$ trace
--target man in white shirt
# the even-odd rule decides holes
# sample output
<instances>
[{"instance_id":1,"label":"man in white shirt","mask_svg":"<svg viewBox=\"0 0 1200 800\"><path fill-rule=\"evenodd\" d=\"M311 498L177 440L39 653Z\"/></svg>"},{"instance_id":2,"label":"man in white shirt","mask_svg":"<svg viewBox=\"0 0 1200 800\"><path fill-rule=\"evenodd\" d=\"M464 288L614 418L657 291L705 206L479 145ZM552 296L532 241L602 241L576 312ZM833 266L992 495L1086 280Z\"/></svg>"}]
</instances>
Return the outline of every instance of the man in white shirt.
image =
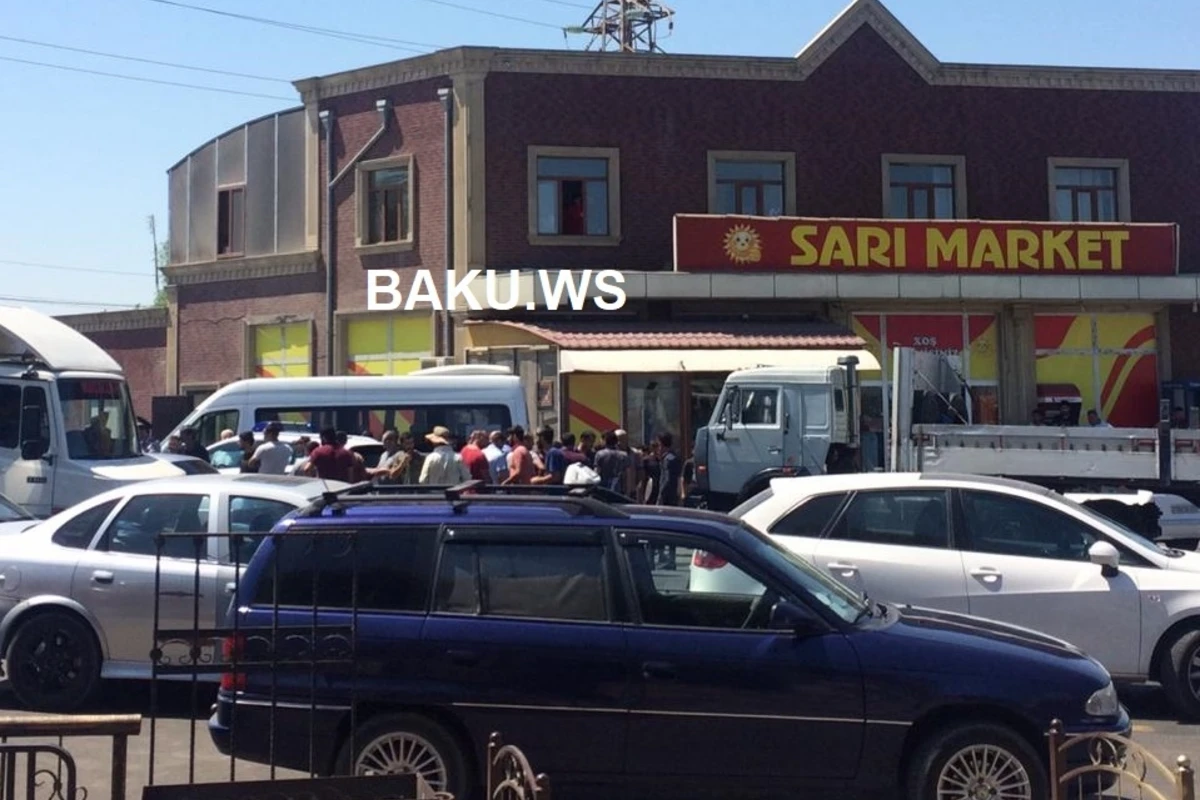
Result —
<instances>
[{"instance_id":1,"label":"man in white shirt","mask_svg":"<svg viewBox=\"0 0 1200 800\"><path fill-rule=\"evenodd\" d=\"M490 443L483 451L488 461L492 482L501 485L508 475L507 455L512 450L505 440L504 431L497 430L490 433Z\"/></svg>"},{"instance_id":2,"label":"man in white shirt","mask_svg":"<svg viewBox=\"0 0 1200 800\"><path fill-rule=\"evenodd\" d=\"M270 422L264 432L264 441L255 451L250 460L251 466L257 466L257 471L261 474L267 474L284 475L293 455L293 450L290 446L279 441L279 436L283 427L277 422Z\"/></svg>"},{"instance_id":3,"label":"man in white shirt","mask_svg":"<svg viewBox=\"0 0 1200 800\"><path fill-rule=\"evenodd\" d=\"M450 445L451 432L445 426L435 426L433 431L425 437L434 446L434 450L425 457L419 480L420 485L452 486L471 481L471 474L459 455Z\"/></svg>"}]
</instances>

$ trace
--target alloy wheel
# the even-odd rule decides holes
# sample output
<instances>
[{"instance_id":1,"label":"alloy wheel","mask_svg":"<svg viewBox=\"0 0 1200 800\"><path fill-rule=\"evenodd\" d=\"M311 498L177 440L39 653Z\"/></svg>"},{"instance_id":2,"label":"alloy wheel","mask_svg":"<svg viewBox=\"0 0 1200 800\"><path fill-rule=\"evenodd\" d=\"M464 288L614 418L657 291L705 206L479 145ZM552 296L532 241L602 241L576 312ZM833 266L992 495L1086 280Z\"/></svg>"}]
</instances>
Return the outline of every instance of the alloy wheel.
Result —
<instances>
[{"instance_id":1,"label":"alloy wheel","mask_svg":"<svg viewBox=\"0 0 1200 800\"><path fill-rule=\"evenodd\" d=\"M1200 643L1192 649L1186 661L1186 674L1187 686L1193 697L1200 701Z\"/></svg>"},{"instance_id":2,"label":"alloy wheel","mask_svg":"<svg viewBox=\"0 0 1200 800\"><path fill-rule=\"evenodd\" d=\"M937 779L937 800L1032 800L1032 781L1025 767L1017 756L1005 749L994 745L975 745L961 749L947 760Z\"/></svg>"},{"instance_id":3,"label":"alloy wheel","mask_svg":"<svg viewBox=\"0 0 1200 800\"><path fill-rule=\"evenodd\" d=\"M396 775L415 774L422 778L434 792L445 792L448 784L447 767L442 756L430 742L414 733L396 732L380 736L361 749L354 771L356 775Z\"/></svg>"}]
</instances>

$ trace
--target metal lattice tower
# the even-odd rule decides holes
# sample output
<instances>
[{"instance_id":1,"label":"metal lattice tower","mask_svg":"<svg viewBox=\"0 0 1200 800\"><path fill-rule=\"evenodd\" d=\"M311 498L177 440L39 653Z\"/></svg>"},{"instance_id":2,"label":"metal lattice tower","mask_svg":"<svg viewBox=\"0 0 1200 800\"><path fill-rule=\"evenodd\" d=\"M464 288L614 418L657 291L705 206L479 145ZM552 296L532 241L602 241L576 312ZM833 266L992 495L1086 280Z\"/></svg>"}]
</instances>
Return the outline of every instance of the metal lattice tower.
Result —
<instances>
[{"instance_id":1,"label":"metal lattice tower","mask_svg":"<svg viewBox=\"0 0 1200 800\"><path fill-rule=\"evenodd\" d=\"M658 28L663 21L667 23L667 37L673 30L674 10L660 3L649 0L601 0L582 25L565 28L565 34L590 34L591 40L585 49L590 50L630 52L663 52L658 43Z\"/></svg>"}]
</instances>

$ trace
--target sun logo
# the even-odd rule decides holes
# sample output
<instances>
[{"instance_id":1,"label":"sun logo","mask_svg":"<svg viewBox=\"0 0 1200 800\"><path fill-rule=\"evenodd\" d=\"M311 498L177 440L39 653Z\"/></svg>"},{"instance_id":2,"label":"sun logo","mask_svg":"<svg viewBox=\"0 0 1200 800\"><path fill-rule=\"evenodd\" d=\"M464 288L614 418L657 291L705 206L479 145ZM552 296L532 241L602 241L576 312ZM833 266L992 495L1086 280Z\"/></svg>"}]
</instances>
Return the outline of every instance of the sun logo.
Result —
<instances>
[{"instance_id":1,"label":"sun logo","mask_svg":"<svg viewBox=\"0 0 1200 800\"><path fill-rule=\"evenodd\" d=\"M726 254L734 263L740 264L760 262L761 258L761 239L758 233L748 225L737 225L730 229L724 237L724 250Z\"/></svg>"}]
</instances>

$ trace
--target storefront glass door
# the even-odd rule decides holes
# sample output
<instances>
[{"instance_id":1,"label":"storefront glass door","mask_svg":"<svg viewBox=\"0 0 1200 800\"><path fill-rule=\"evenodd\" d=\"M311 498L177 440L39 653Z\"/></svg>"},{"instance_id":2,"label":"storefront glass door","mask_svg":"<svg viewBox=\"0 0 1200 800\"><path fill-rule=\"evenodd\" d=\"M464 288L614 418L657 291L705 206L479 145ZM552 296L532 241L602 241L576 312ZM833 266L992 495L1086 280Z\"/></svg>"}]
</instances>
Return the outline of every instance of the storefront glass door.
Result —
<instances>
[{"instance_id":1,"label":"storefront glass door","mask_svg":"<svg viewBox=\"0 0 1200 800\"><path fill-rule=\"evenodd\" d=\"M624 419L631 442L634 446L647 446L659 433L670 432L678 442L680 435L680 424L682 412L682 380L679 374L645 375L627 375L624 380Z\"/></svg>"},{"instance_id":2,"label":"storefront glass door","mask_svg":"<svg viewBox=\"0 0 1200 800\"><path fill-rule=\"evenodd\" d=\"M688 424L690 429L688 440L681 444L689 450L685 455L691 456L690 451L696 440L696 432L707 425L711 417L727 376L723 374L689 376L689 413Z\"/></svg>"}]
</instances>

